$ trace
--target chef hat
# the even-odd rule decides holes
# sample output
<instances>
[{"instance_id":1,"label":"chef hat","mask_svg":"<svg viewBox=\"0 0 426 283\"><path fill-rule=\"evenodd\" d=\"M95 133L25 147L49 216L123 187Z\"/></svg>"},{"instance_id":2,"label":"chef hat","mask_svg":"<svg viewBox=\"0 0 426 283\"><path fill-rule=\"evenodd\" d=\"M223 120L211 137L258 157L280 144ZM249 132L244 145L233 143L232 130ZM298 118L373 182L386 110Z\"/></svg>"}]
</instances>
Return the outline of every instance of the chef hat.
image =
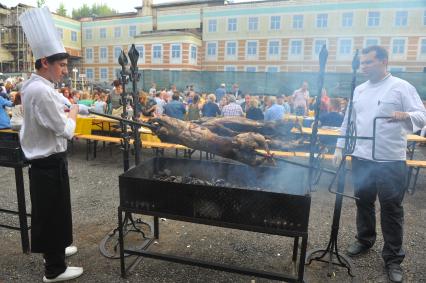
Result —
<instances>
[{"instance_id":1,"label":"chef hat","mask_svg":"<svg viewBox=\"0 0 426 283\"><path fill-rule=\"evenodd\" d=\"M51 14L47 7L42 8L33 8L23 13L19 18L20 23L27 38L28 42L31 47L34 56L36 60L45 57L60 53L66 53L66 52L53 21Z\"/></svg>"}]
</instances>

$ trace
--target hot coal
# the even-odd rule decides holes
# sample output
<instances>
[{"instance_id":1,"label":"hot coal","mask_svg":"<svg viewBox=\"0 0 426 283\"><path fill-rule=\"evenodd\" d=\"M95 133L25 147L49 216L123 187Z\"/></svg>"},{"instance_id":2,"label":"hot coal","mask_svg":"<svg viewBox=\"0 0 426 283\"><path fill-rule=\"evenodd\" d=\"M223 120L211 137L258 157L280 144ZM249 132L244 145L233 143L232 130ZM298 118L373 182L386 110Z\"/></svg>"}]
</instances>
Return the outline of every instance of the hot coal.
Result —
<instances>
[{"instance_id":1,"label":"hot coal","mask_svg":"<svg viewBox=\"0 0 426 283\"><path fill-rule=\"evenodd\" d=\"M171 175L171 171L168 169L164 169L163 171L159 171L158 174L153 175L152 178L154 180L177 183L197 185L208 186L222 187L235 188L241 187L223 179L219 178L213 178L206 180L202 179L192 176L179 176ZM245 189L263 191L263 189L258 187L245 187Z\"/></svg>"}]
</instances>

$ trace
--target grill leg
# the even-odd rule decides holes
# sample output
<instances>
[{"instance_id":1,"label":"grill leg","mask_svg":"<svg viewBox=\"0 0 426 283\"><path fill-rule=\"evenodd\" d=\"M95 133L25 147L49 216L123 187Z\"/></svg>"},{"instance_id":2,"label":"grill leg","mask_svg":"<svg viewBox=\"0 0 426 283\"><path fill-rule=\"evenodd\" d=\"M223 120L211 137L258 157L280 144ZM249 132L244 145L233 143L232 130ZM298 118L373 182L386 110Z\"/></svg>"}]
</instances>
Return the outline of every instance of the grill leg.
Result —
<instances>
[{"instance_id":1,"label":"grill leg","mask_svg":"<svg viewBox=\"0 0 426 283\"><path fill-rule=\"evenodd\" d=\"M299 262L298 277L298 282L303 282L303 278L304 272L305 262L307 247L307 236L303 236L302 238L301 249L301 253Z\"/></svg>"},{"instance_id":2,"label":"grill leg","mask_svg":"<svg viewBox=\"0 0 426 283\"><path fill-rule=\"evenodd\" d=\"M19 218L20 227L21 241L23 252L28 254L30 251L29 244L28 229L26 209L25 198L24 183L23 176L22 167L18 167L20 168L15 168L15 177L17 193L18 208Z\"/></svg>"},{"instance_id":3,"label":"grill leg","mask_svg":"<svg viewBox=\"0 0 426 283\"><path fill-rule=\"evenodd\" d=\"M87 162L89 160L90 146L90 140L86 140L86 158Z\"/></svg>"},{"instance_id":4,"label":"grill leg","mask_svg":"<svg viewBox=\"0 0 426 283\"><path fill-rule=\"evenodd\" d=\"M294 239L293 254L292 258L293 262L296 262L297 260L298 247L299 241L299 237L295 237Z\"/></svg>"},{"instance_id":5,"label":"grill leg","mask_svg":"<svg viewBox=\"0 0 426 283\"><path fill-rule=\"evenodd\" d=\"M159 218L156 216L154 216L154 238L157 239L159 238Z\"/></svg>"},{"instance_id":6,"label":"grill leg","mask_svg":"<svg viewBox=\"0 0 426 283\"><path fill-rule=\"evenodd\" d=\"M121 278L126 278L125 260L124 253L124 243L123 230L123 226L122 211L120 206L118 209L118 227L119 237L120 257L120 258Z\"/></svg>"},{"instance_id":7,"label":"grill leg","mask_svg":"<svg viewBox=\"0 0 426 283\"><path fill-rule=\"evenodd\" d=\"M94 141L94 153L93 156L95 160L97 153L97 141Z\"/></svg>"}]
</instances>

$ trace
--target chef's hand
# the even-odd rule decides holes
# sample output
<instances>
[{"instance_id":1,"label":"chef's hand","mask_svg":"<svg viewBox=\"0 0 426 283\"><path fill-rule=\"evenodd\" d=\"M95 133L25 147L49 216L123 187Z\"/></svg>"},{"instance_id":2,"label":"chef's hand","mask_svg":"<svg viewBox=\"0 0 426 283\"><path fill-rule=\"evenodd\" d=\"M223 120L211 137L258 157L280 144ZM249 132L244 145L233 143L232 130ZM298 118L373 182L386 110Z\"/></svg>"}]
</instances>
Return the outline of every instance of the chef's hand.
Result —
<instances>
[{"instance_id":1,"label":"chef's hand","mask_svg":"<svg viewBox=\"0 0 426 283\"><path fill-rule=\"evenodd\" d=\"M342 148L340 148L336 147L333 157L332 162L333 166L338 167L340 164L342 160Z\"/></svg>"},{"instance_id":2,"label":"chef's hand","mask_svg":"<svg viewBox=\"0 0 426 283\"><path fill-rule=\"evenodd\" d=\"M406 112L403 112L397 111L392 114L391 122L392 121L404 121L410 119L410 115Z\"/></svg>"}]
</instances>

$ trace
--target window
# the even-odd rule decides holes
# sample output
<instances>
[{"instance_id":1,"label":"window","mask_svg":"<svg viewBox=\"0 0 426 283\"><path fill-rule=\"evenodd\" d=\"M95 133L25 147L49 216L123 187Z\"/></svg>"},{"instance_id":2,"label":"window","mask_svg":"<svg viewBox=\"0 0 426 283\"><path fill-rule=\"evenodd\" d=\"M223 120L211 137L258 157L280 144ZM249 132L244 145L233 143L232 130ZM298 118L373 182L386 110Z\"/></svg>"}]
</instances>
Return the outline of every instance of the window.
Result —
<instances>
[{"instance_id":1,"label":"window","mask_svg":"<svg viewBox=\"0 0 426 283\"><path fill-rule=\"evenodd\" d=\"M353 13L351 12L347 12L349 13L343 13L342 16L342 27L352 27L353 23Z\"/></svg>"},{"instance_id":2,"label":"window","mask_svg":"<svg viewBox=\"0 0 426 283\"><path fill-rule=\"evenodd\" d=\"M370 27L374 27L379 26L380 22L380 12L368 12L368 26Z\"/></svg>"},{"instance_id":3,"label":"window","mask_svg":"<svg viewBox=\"0 0 426 283\"><path fill-rule=\"evenodd\" d=\"M106 28L100 28L99 33L100 38L106 38Z\"/></svg>"},{"instance_id":4,"label":"window","mask_svg":"<svg viewBox=\"0 0 426 283\"><path fill-rule=\"evenodd\" d=\"M281 17L279 16L271 16L270 21L270 29L273 30L279 30L280 28Z\"/></svg>"},{"instance_id":5,"label":"window","mask_svg":"<svg viewBox=\"0 0 426 283\"><path fill-rule=\"evenodd\" d=\"M93 49L91 48L86 48L85 51L85 56L86 62L93 62Z\"/></svg>"},{"instance_id":6,"label":"window","mask_svg":"<svg viewBox=\"0 0 426 283\"><path fill-rule=\"evenodd\" d=\"M319 28L326 28L328 24L328 14L318 14L316 18L316 27Z\"/></svg>"},{"instance_id":7,"label":"window","mask_svg":"<svg viewBox=\"0 0 426 283\"><path fill-rule=\"evenodd\" d=\"M75 31L71 31L71 41L76 42L77 40L77 32Z\"/></svg>"},{"instance_id":8,"label":"window","mask_svg":"<svg viewBox=\"0 0 426 283\"><path fill-rule=\"evenodd\" d=\"M237 19L235 18L229 18L228 21L228 31L233 32L233 31L237 31Z\"/></svg>"},{"instance_id":9,"label":"window","mask_svg":"<svg viewBox=\"0 0 426 283\"><path fill-rule=\"evenodd\" d=\"M352 40L350 39L340 39L339 42L339 55L342 56L351 56L352 54Z\"/></svg>"},{"instance_id":10,"label":"window","mask_svg":"<svg viewBox=\"0 0 426 283\"><path fill-rule=\"evenodd\" d=\"M107 81L108 79L108 68L100 68L100 80L103 81Z\"/></svg>"},{"instance_id":11,"label":"window","mask_svg":"<svg viewBox=\"0 0 426 283\"><path fill-rule=\"evenodd\" d=\"M235 66L225 66L224 69L225 72L235 72L237 70Z\"/></svg>"},{"instance_id":12,"label":"window","mask_svg":"<svg viewBox=\"0 0 426 283\"><path fill-rule=\"evenodd\" d=\"M226 45L226 56L231 57L236 57L237 51L237 44L234 40L233 42L227 42Z\"/></svg>"},{"instance_id":13,"label":"window","mask_svg":"<svg viewBox=\"0 0 426 283\"><path fill-rule=\"evenodd\" d=\"M246 72L256 72L257 71L257 67L253 66L247 66L246 68Z\"/></svg>"},{"instance_id":14,"label":"window","mask_svg":"<svg viewBox=\"0 0 426 283\"><path fill-rule=\"evenodd\" d=\"M408 14L408 12L406 11L397 11L395 14L395 26L399 27L403 27L407 26Z\"/></svg>"},{"instance_id":15,"label":"window","mask_svg":"<svg viewBox=\"0 0 426 283\"><path fill-rule=\"evenodd\" d=\"M154 62L160 62L162 59L162 45L153 45L152 57Z\"/></svg>"},{"instance_id":16,"label":"window","mask_svg":"<svg viewBox=\"0 0 426 283\"><path fill-rule=\"evenodd\" d=\"M266 68L266 72L271 73L275 73L279 72L279 67L275 66L269 66Z\"/></svg>"},{"instance_id":17,"label":"window","mask_svg":"<svg viewBox=\"0 0 426 283\"><path fill-rule=\"evenodd\" d=\"M63 29L61 28L57 28L57 31L60 39L63 39Z\"/></svg>"},{"instance_id":18,"label":"window","mask_svg":"<svg viewBox=\"0 0 426 283\"><path fill-rule=\"evenodd\" d=\"M247 46L246 53L247 57L256 57L257 55L257 41L249 41L247 42Z\"/></svg>"},{"instance_id":19,"label":"window","mask_svg":"<svg viewBox=\"0 0 426 283\"><path fill-rule=\"evenodd\" d=\"M138 63L143 63L144 61L144 46L142 45L136 45L135 47L139 54Z\"/></svg>"},{"instance_id":20,"label":"window","mask_svg":"<svg viewBox=\"0 0 426 283\"><path fill-rule=\"evenodd\" d=\"M132 25L133 26L129 26L129 36L132 37L136 36L136 26Z\"/></svg>"},{"instance_id":21,"label":"window","mask_svg":"<svg viewBox=\"0 0 426 283\"><path fill-rule=\"evenodd\" d=\"M91 29L87 29L86 31L85 29L85 39L88 40L92 40L92 31Z\"/></svg>"},{"instance_id":22,"label":"window","mask_svg":"<svg viewBox=\"0 0 426 283\"><path fill-rule=\"evenodd\" d=\"M181 61L181 45L179 44L172 44L171 47L171 62L176 63L177 63Z\"/></svg>"},{"instance_id":23,"label":"window","mask_svg":"<svg viewBox=\"0 0 426 283\"><path fill-rule=\"evenodd\" d=\"M216 32L217 30L217 21L216 19L212 19L208 21L208 32Z\"/></svg>"},{"instance_id":24,"label":"window","mask_svg":"<svg viewBox=\"0 0 426 283\"><path fill-rule=\"evenodd\" d=\"M117 38L121 37L121 27L115 27L114 30L114 37Z\"/></svg>"},{"instance_id":25,"label":"window","mask_svg":"<svg viewBox=\"0 0 426 283\"><path fill-rule=\"evenodd\" d=\"M268 48L268 56L273 57L279 57L280 49L280 41L276 40L272 40L274 41L269 41Z\"/></svg>"},{"instance_id":26,"label":"window","mask_svg":"<svg viewBox=\"0 0 426 283\"><path fill-rule=\"evenodd\" d=\"M197 47L193 45L191 45L190 52L190 58L192 61L196 61L197 59Z\"/></svg>"},{"instance_id":27,"label":"window","mask_svg":"<svg viewBox=\"0 0 426 283\"><path fill-rule=\"evenodd\" d=\"M291 40L290 47L290 55L293 56L301 56L302 54L302 40Z\"/></svg>"},{"instance_id":28,"label":"window","mask_svg":"<svg viewBox=\"0 0 426 283\"><path fill-rule=\"evenodd\" d=\"M393 39L392 44L392 54L395 55L403 55L405 52L405 39Z\"/></svg>"},{"instance_id":29,"label":"window","mask_svg":"<svg viewBox=\"0 0 426 283\"><path fill-rule=\"evenodd\" d=\"M107 47L100 47L99 55L100 61L101 62L105 63L106 62L107 62L108 51Z\"/></svg>"},{"instance_id":30,"label":"window","mask_svg":"<svg viewBox=\"0 0 426 283\"><path fill-rule=\"evenodd\" d=\"M118 59L121 53L122 49L121 47L114 47L114 59Z\"/></svg>"},{"instance_id":31,"label":"window","mask_svg":"<svg viewBox=\"0 0 426 283\"><path fill-rule=\"evenodd\" d=\"M324 44L327 45L327 40L325 39L316 39L314 42L314 56L318 56L322 48L322 47Z\"/></svg>"},{"instance_id":32,"label":"window","mask_svg":"<svg viewBox=\"0 0 426 283\"><path fill-rule=\"evenodd\" d=\"M425 25L426 27L426 9L423 14L423 25Z\"/></svg>"},{"instance_id":33,"label":"window","mask_svg":"<svg viewBox=\"0 0 426 283\"><path fill-rule=\"evenodd\" d=\"M422 56L426 56L426 39L422 39L421 41L420 48L420 55Z\"/></svg>"},{"instance_id":34,"label":"window","mask_svg":"<svg viewBox=\"0 0 426 283\"><path fill-rule=\"evenodd\" d=\"M215 57L217 53L217 44L214 42L211 42L207 43L207 56L210 57Z\"/></svg>"},{"instance_id":35,"label":"window","mask_svg":"<svg viewBox=\"0 0 426 283\"><path fill-rule=\"evenodd\" d=\"M303 27L303 15L294 15L293 18L293 23L292 27L295 29L302 29Z\"/></svg>"},{"instance_id":36,"label":"window","mask_svg":"<svg viewBox=\"0 0 426 283\"><path fill-rule=\"evenodd\" d=\"M249 31L257 31L258 29L258 17L249 17L248 22Z\"/></svg>"},{"instance_id":37,"label":"window","mask_svg":"<svg viewBox=\"0 0 426 283\"><path fill-rule=\"evenodd\" d=\"M378 39L376 38L366 38L364 42L364 47L366 47L375 45L379 45L380 44Z\"/></svg>"},{"instance_id":38,"label":"window","mask_svg":"<svg viewBox=\"0 0 426 283\"><path fill-rule=\"evenodd\" d=\"M93 80L94 76L94 73L92 68L86 68L86 78L89 80Z\"/></svg>"}]
</instances>

